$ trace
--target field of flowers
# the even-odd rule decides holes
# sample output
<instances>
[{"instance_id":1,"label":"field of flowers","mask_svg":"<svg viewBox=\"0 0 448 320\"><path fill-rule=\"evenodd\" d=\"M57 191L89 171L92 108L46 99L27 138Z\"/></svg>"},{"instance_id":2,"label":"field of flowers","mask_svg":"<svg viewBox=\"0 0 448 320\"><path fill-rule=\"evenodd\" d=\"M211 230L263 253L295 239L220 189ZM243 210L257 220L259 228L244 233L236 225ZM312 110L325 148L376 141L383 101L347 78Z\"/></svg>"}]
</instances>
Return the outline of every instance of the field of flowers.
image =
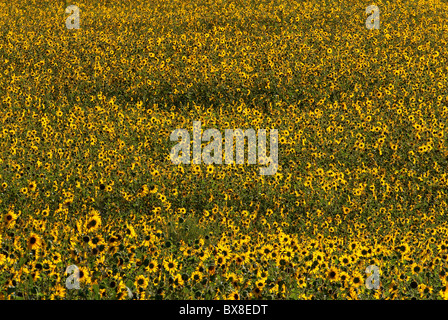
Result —
<instances>
[{"instance_id":1,"label":"field of flowers","mask_svg":"<svg viewBox=\"0 0 448 320\"><path fill-rule=\"evenodd\" d=\"M448 8L445 1L343 1L229 0L75 1L13 0L0 2L0 299L130 299L164 299L448 299L448 207L448 151L446 122L448 114ZM276 175L260 176L258 164L174 165L170 160L170 132L183 127L191 133L193 121L201 121L203 129L278 128L279 167ZM65 24L65 8L71 4L80 7L80 28L68 30ZM366 7L371 4L379 6L381 29L366 29ZM367 266L379 267L379 289L366 288ZM66 284L70 264L79 267L79 289L69 289Z\"/></svg>"}]
</instances>

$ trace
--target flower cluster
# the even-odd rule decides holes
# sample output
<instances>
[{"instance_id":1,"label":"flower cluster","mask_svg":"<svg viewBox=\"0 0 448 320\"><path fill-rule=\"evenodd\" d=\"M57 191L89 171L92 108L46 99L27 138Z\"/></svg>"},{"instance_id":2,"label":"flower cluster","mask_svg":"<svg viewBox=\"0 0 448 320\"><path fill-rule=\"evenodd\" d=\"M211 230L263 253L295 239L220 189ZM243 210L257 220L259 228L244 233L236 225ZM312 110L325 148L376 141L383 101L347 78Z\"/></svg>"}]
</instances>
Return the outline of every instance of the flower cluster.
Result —
<instances>
[{"instance_id":1,"label":"flower cluster","mask_svg":"<svg viewBox=\"0 0 448 320\"><path fill-rule=\"evenodd\" d=\"M130 290L134 299L448 299L447 235L448 147L445 136L448 111L447 80L448 33L443 1L379 1L381 29L365 28L365 5L357 1L278 1L176 0L159 2L94 0L80 5L80 29L66 29L62 4L36 0L32 9L22 10L18 0L2 5L0 39L0 288L0 299L128 299ZM278 170L272 175L260 176L258 165L247 163L173 165L170 159L171 133L177 128L190 128L192 121L201 121L202 129L219 128L223 135L226 129L278 129ZM72 264L79 268L79 289L67 289L65 269ZM366 288L367 266L378 266L380 281L378 289Z\"/></svg>"}]
</instances>

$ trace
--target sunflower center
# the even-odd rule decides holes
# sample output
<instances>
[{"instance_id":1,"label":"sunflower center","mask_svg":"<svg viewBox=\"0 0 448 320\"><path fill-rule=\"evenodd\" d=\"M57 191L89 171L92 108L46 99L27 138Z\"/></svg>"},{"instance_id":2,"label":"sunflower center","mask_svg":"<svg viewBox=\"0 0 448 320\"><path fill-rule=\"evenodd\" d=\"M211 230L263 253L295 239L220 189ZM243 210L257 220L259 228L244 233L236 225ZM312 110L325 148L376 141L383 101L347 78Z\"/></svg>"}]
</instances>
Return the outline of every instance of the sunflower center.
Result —
<instances>
[{"instance_id":1,"label":"sunflower center","mask_svg":"<svg viewBox=\"0 0 448 320\"><path fill-rule=\"evenodd\" d=\"M88 224L88 226L89 228L94 227L95 227L97 223L96 220L91 220Z\"/></svg>"}]
</instances>

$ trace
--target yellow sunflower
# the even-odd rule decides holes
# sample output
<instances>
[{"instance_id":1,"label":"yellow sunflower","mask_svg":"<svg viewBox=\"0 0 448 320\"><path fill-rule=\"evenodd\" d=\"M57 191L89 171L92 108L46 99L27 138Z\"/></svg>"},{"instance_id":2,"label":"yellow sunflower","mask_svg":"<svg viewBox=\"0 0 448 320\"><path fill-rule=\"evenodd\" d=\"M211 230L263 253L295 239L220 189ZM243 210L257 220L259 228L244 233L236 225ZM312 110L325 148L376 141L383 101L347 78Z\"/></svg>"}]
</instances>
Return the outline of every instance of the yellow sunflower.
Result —
<instances>
[{"instance_id":1,"label":"yellow sunflower","mask_svg":"<svg viewBox=\"0 0 448 320\"><path fill-rule=\"evenodd\" d=\"M333 267L328 270L326 275L328 280L329 279L332 283L334 281L338 281L339 279L339 273L337 269Z\"/></svg>"},{"instance_id":2,"label":"yellow sunflower","mask_svg":"<svg viewBox=\"0 0 448 320\"><path fill-rule=\"evenodd\" d=\"M18 216L14 213L15 212L11 210L4 216L4 220L7 226L9 227L13 227Z\"/></svg>"},{"instance_id":3,"label":"yellow sunflower","mask_svg":"<svg viewBox=\"0 0 448 320\"><path fill-rule=\"evenodd\" d=\"M86 220L85 224L85 228L87 231L88 232L96 232L101 226L101 220L100 213L96 210L92 210L90 213L90 214Z\"/></svg>"},{"instance_id":4,"label":"yellow sunflower","mask_svg":"<svg viewBox=\"0 0 448 320\"><path fill-rule=\"evenodd\" d=\"M145 276L141 275L137 276L134 283L135 287L143 289L147 289L145 288L147 287L149 282L147 278Z\"/></svg>"},{"instance_id":5,"label":"yellow sunflower","mask_svg":"<svg viewBox=\"0 0 448 320\"><path fill-rule=\"evenodd\" d=\"M91 282L90 274L88 269L84 267L79 267L79 282L81 282L85 284L90 284Z\"/></svg>"},{"instance_id":6,"label":"yellow sunflower","mask_svg":"<svg viewBox=\"0 0 448 320\"><path fill-rule=\"evenodd\" d=\"M363 279L362 275L358 272L355 272L352 276L350 280L351 285L353 288L357 288L361 286L363 283Z\"/></svg>"},{"instance_id":7,"label":"yellow sunflower","mask_svg":"<svg viewBox=\"0 0 448 320\"><path fill-rule=\"evenodd\" d=\"M32 232L27 241L27 248L31 250L35 250L39 248L40 248L41 244L41 239L37 234L33 233Z\"/></svg>"},{"instance_id":8,"label":"yellow sunflower","mask_svg":"<svg viewBox=\"0 0 448 320\"><path fill-rule=\"evenodd\" d=\"M166 270L172 274L176 272L178 269L178 262L174 259L171 256L170 258L164 261L163 264L163 265L165 269Z\"/></svg>"},{"instance_id":9,"label":"yellow sunflower","mask_svg":"<svg viewBox=\"0 0 448 320\"><path fill-rule=\"evenodd\" d=\"M157 262L156 260L152 260L148 262L148 266L145 269L146 271L150 273L154 273L157 272L159 267Z\"/></svg>"},{"instance_id":10,"label":"yellow sunflower","mask_svg":"<svg viewBox=\"0 0 448 320\"><path fill-rule=\"evenodd\" d=\"M240 300L240 296L237 290L236 290L232 292L227 296L228 300Z\"/></svg>"},{"instance_id":11,"label":"yellow sunflower","mask_svg":"<svg viewBox=\"0 0 448 320\"><path fill-rule=\"evenodd\" d=\"M190 278L193 282L197 282L201 281L203 276L202 277L202 273L198 271L194 271L191 275Z\"/></svg>"}]
</instances>

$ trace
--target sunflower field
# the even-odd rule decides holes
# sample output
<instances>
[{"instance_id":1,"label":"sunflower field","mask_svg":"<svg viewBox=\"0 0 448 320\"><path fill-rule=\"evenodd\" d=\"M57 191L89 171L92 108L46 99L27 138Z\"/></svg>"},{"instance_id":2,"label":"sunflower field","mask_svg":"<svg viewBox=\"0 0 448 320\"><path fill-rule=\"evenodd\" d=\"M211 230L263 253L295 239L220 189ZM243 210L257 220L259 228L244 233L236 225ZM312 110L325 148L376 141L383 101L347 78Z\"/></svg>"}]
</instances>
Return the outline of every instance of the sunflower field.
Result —
<instances>
[{"instance_id":1,"label":"sunflower field","mask_svg":"<svg viewBox=\"0 0 448 320\"><path fill-rule=\"evenodd\" d=\"M88 1L11 0L0 2L0 299L384 299L448 299L448 128L448 3L441 0L404 1L268 0L92 0ZM171 131L183 127L191 133L193 121L201 121L203 129L278 129L278 170L274 175L260 176L258 164L175 165L170 161ZM366 29L367 7L374 4L380 9L380 29ZM79 28L67 28L67 6L79 7ZM368 285L373 276L377 285Z\"/></svg>"}]
</instances>

